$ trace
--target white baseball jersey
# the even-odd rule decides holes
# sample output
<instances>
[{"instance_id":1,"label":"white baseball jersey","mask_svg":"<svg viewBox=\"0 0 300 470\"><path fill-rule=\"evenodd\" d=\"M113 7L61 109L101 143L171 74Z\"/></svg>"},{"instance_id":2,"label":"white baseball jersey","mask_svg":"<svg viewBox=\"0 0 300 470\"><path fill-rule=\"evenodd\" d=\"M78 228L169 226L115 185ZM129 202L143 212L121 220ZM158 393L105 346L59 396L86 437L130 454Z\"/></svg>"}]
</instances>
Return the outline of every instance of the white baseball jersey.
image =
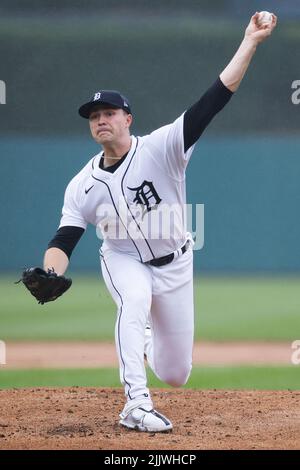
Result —
<instances>
[{"instance_id":1,"label":"white baseball jersey","mask_svg":"<svg viewBox=\"0 0 300 470\"><path fill-rule=\"evenodd\" d=\"M104 239L102 251L109 249L128 254L143 262L166 255L175 251L185 243L186 235L185 204L186 200L185 185L185 170L194 146L184 153L183 114L172 123L162 127L143 137L132 137L131 149L123 162L113 173L100 169L99 164L103 151L96 155L87 164L71 181L66 190L62 215L59 227L74 226L86 229L88 223L100 228Z\"/></svg>"}]
</instances>

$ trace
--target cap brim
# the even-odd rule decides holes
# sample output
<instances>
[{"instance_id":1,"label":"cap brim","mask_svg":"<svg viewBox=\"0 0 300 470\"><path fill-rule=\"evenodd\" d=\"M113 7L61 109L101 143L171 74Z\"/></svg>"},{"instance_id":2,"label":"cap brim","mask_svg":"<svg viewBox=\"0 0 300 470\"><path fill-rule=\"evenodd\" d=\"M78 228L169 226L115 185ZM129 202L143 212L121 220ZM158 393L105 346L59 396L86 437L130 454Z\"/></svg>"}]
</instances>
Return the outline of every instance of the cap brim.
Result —
<instances>
[{"instance_id":1,"label":"cap brim","mask_svg":"<svg viewBox=\"0 0 300 470\"><path fill-rule=\"evenodd\" d=\"M84 118L89 119L89 117L92 111L95 107L100 107L102 106L107 108L108 107L112 109L123 109L118 106L112 104L107 102L102 101L100 102L90 102L86 103L80 107L78 111L80 116ZM130 114L129 110L124 109L124 110Z\"/></svg>"}]
</instances>

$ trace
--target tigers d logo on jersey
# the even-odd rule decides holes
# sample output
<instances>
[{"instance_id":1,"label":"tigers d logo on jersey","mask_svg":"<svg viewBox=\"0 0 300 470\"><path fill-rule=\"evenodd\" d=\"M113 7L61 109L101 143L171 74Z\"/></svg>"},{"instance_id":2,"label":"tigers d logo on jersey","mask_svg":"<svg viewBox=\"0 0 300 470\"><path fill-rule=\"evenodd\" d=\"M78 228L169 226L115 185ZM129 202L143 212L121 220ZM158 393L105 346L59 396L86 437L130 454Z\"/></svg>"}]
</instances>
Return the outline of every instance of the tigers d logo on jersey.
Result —
<instances>
[{"instance_id":1,"label":"tigers d logo on jersey","mask_svg":"<svg viewBox=\"0 0 300 470\"><path fill-rule=\"evenodd\" d=\"M158 205L162 200L159 196L152 182L147 181L145 180L140 186L132 188L128 187L127 188L132 191L135 191L135 197L133 201L135 203L144 206L145 210L143 211L142 218L145 214L145 213L156 209Z\"/></svg>"}]
</instances>

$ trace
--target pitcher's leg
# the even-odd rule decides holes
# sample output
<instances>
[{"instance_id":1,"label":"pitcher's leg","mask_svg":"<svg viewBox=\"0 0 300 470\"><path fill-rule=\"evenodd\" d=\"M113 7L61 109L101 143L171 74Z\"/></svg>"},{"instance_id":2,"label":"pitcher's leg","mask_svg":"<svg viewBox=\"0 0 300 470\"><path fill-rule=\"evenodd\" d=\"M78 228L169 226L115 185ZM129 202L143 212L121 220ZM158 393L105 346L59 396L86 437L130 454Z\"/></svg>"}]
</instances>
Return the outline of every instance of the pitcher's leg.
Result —
<instances>
[{"instance_id":1,"label":"pitcher's leg","mask_svg":"<svg viewBox=\"0 0 300 470\"><path fill-rule=\"evenodd\" d=\"M161 268L154 268L153 273L153 287L154 291L152 301L151 314L152 332L152 345L150 341L147 350L147 356L149 364L157 376L162 380L173 386L180 386L186 383L191 372L194 330L194 313L192 251L190 250L172 263Z\"/></svg>"},{"instance_id":2,"label":"pitcher's leg","mask_svg":"<svg viewBox=\"0 0 300 470\"><path fill-rule=\"evenodd\" d=\"M151 306L152 282L150 268L129 257L114 253L108 254L106 253L101 261L103 276L107 286L118 307L118 316L115 331L117 349L120 367L120 377L125 389L125 394L127 398L127 402L121 414L119 423L127 428L150 432L164 432L172 429L172 424L165 416L153 409L153 404L148 391L144 360L145 329Z\"/></svg>"},{"instance_id":3,"label":"pitcher's leg","mask_svg":"<svg viewBox=\"0 0 300 470\"><path fill-rule=\"evenodd\" d=\"M115 327L115 338L120 370L120 379L125 388L125 395L130 400L143 395L144 399L150 396L147 386L147 381L144 363L144 340L145 328L150 309L151 303L152 285L151 274L148 267L128 256L114 253L110 253L101 259L102 272L106 285L118 307L118 314Z\"/></svg>"}]
</instances>

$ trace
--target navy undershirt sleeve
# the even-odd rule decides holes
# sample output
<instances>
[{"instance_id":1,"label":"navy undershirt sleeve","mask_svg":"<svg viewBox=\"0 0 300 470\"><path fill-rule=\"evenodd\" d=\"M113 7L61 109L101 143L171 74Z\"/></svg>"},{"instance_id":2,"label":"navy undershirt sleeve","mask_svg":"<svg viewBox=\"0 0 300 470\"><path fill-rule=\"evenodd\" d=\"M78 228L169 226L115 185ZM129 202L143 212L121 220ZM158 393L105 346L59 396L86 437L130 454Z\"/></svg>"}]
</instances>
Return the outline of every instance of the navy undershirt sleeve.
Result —
<instances>
[{"instance_id":1,"label":"navy undershirt sleeve","mask_svg":"<svg viewBox=\"0 0 300 470\"><path fill-rule=\"evenodd\" d=\"M48 243L48 248L52 248L55 247L61 249L67 256L70 259L72 253L75 247L79 241L85 230L82 228L74 226L65 226L58 229L53 239Z\"/></svg>"},{"instance_id":2,"label":"navy undershirt sleeve","mask_svg":"<svg viewBox=\"0 0 300 470\"><path fill-rule=\"evenodd\" d=\"M233 94L222 82L219 77L216 81L204 94L198 101L185 112L184 117L184 149L185 153L192 145L194 145L213 118L228 102Z\"/></svg>"}]
</instances>

